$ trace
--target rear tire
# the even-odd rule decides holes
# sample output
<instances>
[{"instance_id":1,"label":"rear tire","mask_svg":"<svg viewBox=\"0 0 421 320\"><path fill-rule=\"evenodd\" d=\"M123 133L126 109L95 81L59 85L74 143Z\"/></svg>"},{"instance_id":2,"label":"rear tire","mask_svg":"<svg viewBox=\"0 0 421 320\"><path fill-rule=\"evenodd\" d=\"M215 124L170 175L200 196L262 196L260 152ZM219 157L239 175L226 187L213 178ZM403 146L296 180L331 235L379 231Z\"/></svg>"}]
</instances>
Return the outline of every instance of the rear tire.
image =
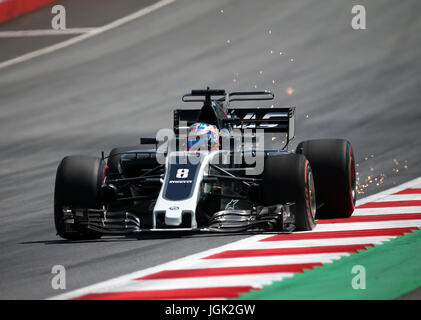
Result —
<instances>
[{"instance_id":1,"label":"rear tire","mask_svg":"<svg viewBox=\"0 0 421 320\"><path fill-rule=\"evenodd\" d=\"M355 208L356 198L356 183L355 162L352 147L349 141L340 139L319 139L317 140L310 140L301 142L297 147L296 152L305 156L310 162L314 174L317 204L317 218L346 218L351 216Z\"/></svg>"},{"instance_id":2,"label":"rear tire","mask_svg":"<svg viewBox=\"0 0 421 320\"><path fill-rule=\"evenodd\" d=\"M308 160L303 155L293 154L277 154L266 156L263 177L263 188L262 196L263 204L266 206L291 202L295 203L295 210L296 230L301 231L305 231L312 230L315 226L315 221L316 205L315 194L312 171Z\"/></svg>"},{"instance_id":3,"label":"rear tire","mask_svg":"<svg viewBox=\"0 0 421 320\"><path fill-rule=\"evenodd\" d=\"M54 213L55 225L57 233L60 237L71 240L77 240L96 239L101 237L100 233L74 225L64 223L63 207L101 209L100 192L100 188L103 181L105 164L103 160L99 158L80 156L68 156L63 159L59 165L56 176L54 202Z\"/></svg>"}]
</instances>

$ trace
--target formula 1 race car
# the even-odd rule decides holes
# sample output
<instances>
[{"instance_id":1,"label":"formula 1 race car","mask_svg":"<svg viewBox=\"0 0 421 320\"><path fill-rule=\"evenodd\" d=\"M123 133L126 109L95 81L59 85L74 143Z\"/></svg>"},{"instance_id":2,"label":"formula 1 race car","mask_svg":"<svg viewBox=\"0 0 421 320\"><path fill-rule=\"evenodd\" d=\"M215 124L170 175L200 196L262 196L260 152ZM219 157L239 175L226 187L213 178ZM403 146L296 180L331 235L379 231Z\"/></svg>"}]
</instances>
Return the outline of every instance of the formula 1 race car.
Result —
<instances>
[{"instance_id":1,"label":"formula 1 race car","mask_svg":"<svg viewBox=\"0 0 421 320\"><path fill-rule=\"evenodd\" d=\"M288 145L294 137L295 108L231 108L231 102L271 100L275 97L270 91L246 92L229 92L208 89L194 90L183 96L183 102L201 102L202 108L174 110L174 128L160 131L155 138L140 138L140 146L114 148L107 157L102 152L102 157L74 156L65 157L58 166L55 185L54 212L56 231L60 237L73 240L98 238L106 234L130 234L149 231L192 231L215 232L267 231L286 232L313 230L316 218L349 218L354 210L356 199L356 179L354 155L349 141L337 139L324 139L310 140L299 143L294 153L288 151ZM268 134L284 134L284 141L279 146L263 147Z\"/></svg>"}]
</instances>

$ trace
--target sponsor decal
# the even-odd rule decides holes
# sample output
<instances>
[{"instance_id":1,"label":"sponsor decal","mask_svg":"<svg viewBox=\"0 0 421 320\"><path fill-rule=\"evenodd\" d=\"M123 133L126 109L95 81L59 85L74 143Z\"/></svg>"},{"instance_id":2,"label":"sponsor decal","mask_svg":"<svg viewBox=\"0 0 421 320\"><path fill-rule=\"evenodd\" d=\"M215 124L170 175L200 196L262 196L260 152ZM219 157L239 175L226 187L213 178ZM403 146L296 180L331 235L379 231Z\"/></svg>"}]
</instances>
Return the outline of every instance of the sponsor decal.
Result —
<instances>
[{"instance_id":1,"label":"sponsor decal","mask_svg":"<svg viewBox=\"0 0 421 320\"><path fill-rule=\"evenodd\" d=\"M239 202L239 200L233 199L225 206L225 210L233 210L235 209L235 205Z\"/></svg>"},{"instance_id":2,"label":"sponsor decal","mask_svg":"<svg viewBox=\"0 0 421 320\"><path fill-rule=\"evenodd\" d=\"M192 180L170 180L169 183L172 184L187 184L185 183L190 184L192 183Z\"/></svg>"}]
</instances>

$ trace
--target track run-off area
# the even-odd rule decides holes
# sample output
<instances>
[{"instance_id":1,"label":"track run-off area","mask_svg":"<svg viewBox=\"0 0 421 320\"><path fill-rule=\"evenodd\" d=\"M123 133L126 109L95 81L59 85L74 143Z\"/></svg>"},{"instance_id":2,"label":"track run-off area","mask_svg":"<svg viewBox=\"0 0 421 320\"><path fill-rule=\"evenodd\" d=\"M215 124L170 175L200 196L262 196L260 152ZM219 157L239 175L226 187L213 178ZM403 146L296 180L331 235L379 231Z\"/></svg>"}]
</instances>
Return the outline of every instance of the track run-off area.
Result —
<instances>
[{"instance_id":1,"label":"track run-off area","mask_svg":"<svg viewBox=\"0 0 421 320\"><path fill-rule=\"evenodd\" d=\"M254 293L250 297L265 299L275 298L274 290L262 289L266 285L281 281L305 270L324 266L337 260L396 239L418 230L421 225L421 177L410 182L359 201L352 217L344 219L334 219L318 220L316 228L312 231L270 235L266 234L257 235L220 247L189 256L151 268L135 272L118 278L54 297L56 299L168 299L219 299L236 298L240 295L249 292ZM348 273L342 276L350 279L347 284L352 290L352 265L349 265ZM364 298L364 289L354 288L355 294L354 298ZM420 277L413 280L411 289L415 289L421 284ZM307 298L321 298L317 292L307 292ZM338 292L332 292L332 299L346 299ZM382 297L382 286L378 285L378 296L371 294L372 299ZM389 296L396 298L404 292L397 290L397 292L388 292ZM399 289L403 286L409 291L401 276L395 279L400 282ZM283 291L277 291L284 298L294 299L294 296L287 296ZM415 260L421 256L421 252L411 252ZM382 280L389 283L394 281L393 277ZM313 282L310 276L307 283ZM254 289L262 292L255 293ZM266 290L272 293L265 294ZM402 270L396 270L397 274Z\"/></svg>"}]
</instances>

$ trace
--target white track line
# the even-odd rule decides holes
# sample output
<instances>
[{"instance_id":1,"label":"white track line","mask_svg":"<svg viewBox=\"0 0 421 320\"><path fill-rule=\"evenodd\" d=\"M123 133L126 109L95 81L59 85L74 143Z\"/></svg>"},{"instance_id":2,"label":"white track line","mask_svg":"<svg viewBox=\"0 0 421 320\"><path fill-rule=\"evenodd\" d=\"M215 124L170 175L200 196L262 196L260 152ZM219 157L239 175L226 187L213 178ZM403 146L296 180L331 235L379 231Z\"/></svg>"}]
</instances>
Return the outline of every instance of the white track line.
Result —
<instances>
[{"instance_id":1,"label":"white track line","mask_svg":"<svg viewBox=\"0 0 421 320\"><path fill-rule=\"evenodd\" d=\"M48 29L22 30L4 31L0 31L0 38L12 38L24 37L47 36L58 36L78 34L85 33L93 32L97 30L97 28L71 28L67 29L60 30Z\"/></svg>"},{"instance_id":2,"label":"white track line","mask_svg":"<svg viewBox=\"0 0 421 320\"><path fill-rule=\"evenodd\" d=\"M417 220L396 220L386 221L364 222L353 222L343 223L321 224L317 225L313 231L308 231L311 232L338 231L351 230L368 230L393 228L414 227L421 227L421 219Z\"/></svg>"},{"instance_id":3,"label":"white track line","mask_svg":"<svg viewBox=\"0 0 421 320\"><path fill-rule=\"evenodd\" d=\"M247 246L247 250L265 249L288 248L316 247L321 246L330 246L362 244L380 244L390 240L396 238L396 236L366 236L362 237L336 238L325 239L299 240L291 240L269 241L263 241L252 243ZM245 249L237 245L233 245L229 250Z\"/></svg>"},{"instance_id":4,"label":"white track line","mask_svg":"<svg viewBox=\"0 0 421 320\"><path fill-rule=\"evenodd\" d=\"M219 259L200 259L190 256L158 266L139 271L113 279L86 287L79 289L50 298L51 299L70 299L82 296L91 293L114 291L123 291L126 285L130 283L135 279L154 273L161 271L186 268L187 265L193 269L197 269L213 267L235 267L247 265L250 266L260 266L280 264L320 263L329 263L342 257L351 255L348 253L329 253L327 254L312 254L259 257L243 258ZM192 260L195 264L191 265ZM195 278L193 282L197 282Z\"/></svg>"},{"instance_id":5,"label":"white track line","mask_svg":"<svg viewBox=\"0 0 421 320\"><path fill-rule=\"evenodd\" d=\"M421 213L421 206L408 206L404 207L393 207L371 208L357 208L354 212L352 216L362 216L377 215L398 214L417 213Z\"/></svg>"},{"instance_id":6,"label":"white track line","mask_svg":"<svg viewBox=\"0 0 421 320\"><path fill-rule=\"evenodd\" d=\"M398 195L391 195L387 197L387 201L406 201L421 200L421 194L400 194ZM386 201L383 199L381 199L379 200L373 202L379 202Z\"/></svg>"},{"instance_id":7,"label":"white track line","mask_svg":"<svg viewBox=\"0 0 421 320\"><path fill-rule=\"evenodd\" d=\"M0 69L8 67L15 64L30 60L37 57L65 48L97 35L118 27L122 25L132 21L140 17L144 16L165 6L175 2L177 0L161 0L156 3L151 5L131 14L121 18L103 26L97 28L96 27L94 31L80 35L65 41L40 49L20 56L0 63Z\"/></svg>"},{"instance_id":8,"label":"white track line","mask_svg":"<svg viewBox=\"0 0 421 320\"><path fill-rule=\"evenodd\" d=\"M246 257L232 258L210 259L199 259L194 261L194 263L185 261L182 263L178 262L167 267L165 270L196 269L221 268L231 267L256 266L281 265L316 263L329 263L342 257L350 255L350 253L344 252L338 252L334 253L301 254L265 256L263 257Z\"/></svg>"},{"instance_id":9,"label":"white track line","mask_svg":"<svg viewBox=\"0 0 421 320\"><path fill-rule=\"evenodd\" d=\"M421 186L421 177L419 177L397 186L364 198L357 201L356 205L358 206L366 203L371 202L379 201L384 198L400 191L418 186Z\"/></svg>"},{"instance_id":10,"label":"white track line","mask_svg":"<svg viewBox=\"0 0 421 320\"><path fill-rule=\"evenodd\" d=\"M255 288L260 288L264 285L268 285L274 281L279 281L287 277L292 277L295 273L282 273L271 273L239 275L223 276L195 277L193 282L191 278L177 278L165 279L143 280L132 280L128 282L122 287L117 287L109 288L101 292L122 292L160 290L187 289L200 288L214 288L224 286L230 287L231 286L251 286Z\"/></svg>"}]
</instances>

